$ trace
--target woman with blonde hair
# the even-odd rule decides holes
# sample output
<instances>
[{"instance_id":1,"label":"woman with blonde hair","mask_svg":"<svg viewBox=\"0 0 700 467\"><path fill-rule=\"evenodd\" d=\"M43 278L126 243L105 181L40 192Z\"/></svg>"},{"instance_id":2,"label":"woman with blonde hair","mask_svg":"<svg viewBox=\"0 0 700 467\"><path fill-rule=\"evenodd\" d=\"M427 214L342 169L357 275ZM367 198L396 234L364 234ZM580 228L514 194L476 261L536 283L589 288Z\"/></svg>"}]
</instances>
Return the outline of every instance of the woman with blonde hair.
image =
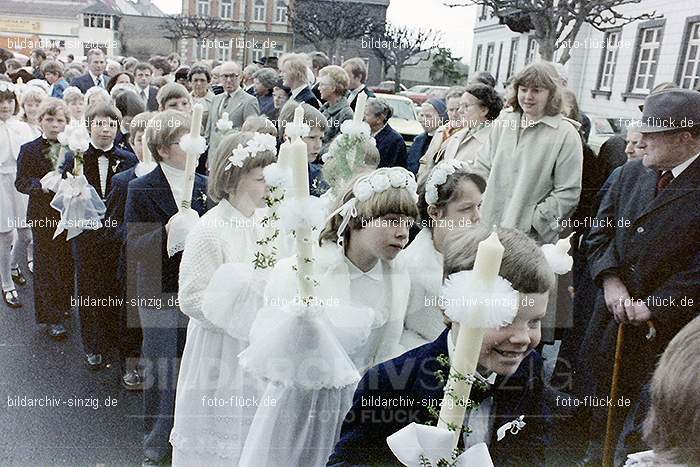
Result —
<instances>
[{"instance_id":1,"label":"woman with blonde hair","mask_svg":"<svg viewBox=\"0 0 700 467\"><path fill-rule=\"evenodd\" d=\"M515 228L524 232L540 243L551 243L556 241L563 228L563 221L572 215L578 203L581 190L582 166L583 162L582 143L578 130L578 123L563 116L564 107L558 76L552 65L544 62L537 62L523 69L513 80L514 95L509 103L512 107L495 120L488 139L481 148L474 164L474 171L488 181L482 208L482 221L488 225L498 225Z\"/></svg>"},{"instance_id":2,"label":"woman with blonde hair","mask_svg":"<svg viewBox=\"0 0 700 467\"><path fill-rule=\"evenodd\" d=\"M346 96L348 83L348 75L342 67L334 65L330 65L321 69L318 76L319 88L322 99L326 102L319 109L328 122L328 126L324 133L321 154L325 154L332 141L340 132L340 128L343 122L352 119L354 114L348 103Z\"/></svg>"},{"instance_id":3,"label":"woman with blonde hair","mask_svg":"<svg viewBox=\"0 0 700 467\"><path fill-rule=\"evenodd\" d=\"M20 94L20 107L21 111L20 116L20 120L29 125L35 138L41 134L41 127L39 121L39 109L42 103L48 96L43 90L44 89L34 86L27 86L23 93Z\"/></svg>"}]
</instances>

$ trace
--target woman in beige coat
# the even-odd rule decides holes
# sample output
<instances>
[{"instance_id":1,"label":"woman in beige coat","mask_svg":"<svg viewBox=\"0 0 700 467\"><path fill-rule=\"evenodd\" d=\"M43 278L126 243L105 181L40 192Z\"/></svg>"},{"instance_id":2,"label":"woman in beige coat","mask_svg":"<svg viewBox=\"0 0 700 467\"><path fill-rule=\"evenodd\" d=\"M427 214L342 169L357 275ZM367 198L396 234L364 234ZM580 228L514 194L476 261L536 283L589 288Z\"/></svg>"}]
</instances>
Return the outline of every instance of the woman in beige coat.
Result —
<instances>
[{"instance_id":1,"label":"woman in beige coat","mask_svg":"<svg viewBox=\"0 0 700 467\"><path fill-rule=\"evenodd\" d=\"M509 103L513 109L504 111L498 119L492 122L492 127L488 140L482 147L474 164L474 171L488 181L482 208L482 223L514 228L527 233L539 243L555 243L564 227L563 221L571 216L577 206L581 189L582 165L583 160L581 139L577 129L578 123L562 116L562 100L556 71L550 64L539 62L526 67L513 80L513 96Z\"/></svg>"}]
</instances>

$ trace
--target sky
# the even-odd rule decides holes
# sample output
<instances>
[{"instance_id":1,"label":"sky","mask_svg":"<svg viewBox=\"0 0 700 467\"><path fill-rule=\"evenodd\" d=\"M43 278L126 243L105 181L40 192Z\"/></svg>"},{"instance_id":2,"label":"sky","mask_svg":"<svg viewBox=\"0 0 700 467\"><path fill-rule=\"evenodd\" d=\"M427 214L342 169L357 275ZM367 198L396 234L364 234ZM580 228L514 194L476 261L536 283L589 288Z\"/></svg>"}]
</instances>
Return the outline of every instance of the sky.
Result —
<instances>
[{"instance_id":1,"label":"sky","mask_svg":"<svg viewBox=\"0 0 700 467\"><path fill-rule=\"evenodd\" d=\"M476 11L476 7L449 8L443 5L449 0L391 0L387 13L388 20L393 23L418 28L431 29L442 32L441 45L452 50L453 56L462 57L462 62L469 63ZM163 12L170 14L176 14L181 12L182 0L152 0Z\"/></svg>"}]
</instances>

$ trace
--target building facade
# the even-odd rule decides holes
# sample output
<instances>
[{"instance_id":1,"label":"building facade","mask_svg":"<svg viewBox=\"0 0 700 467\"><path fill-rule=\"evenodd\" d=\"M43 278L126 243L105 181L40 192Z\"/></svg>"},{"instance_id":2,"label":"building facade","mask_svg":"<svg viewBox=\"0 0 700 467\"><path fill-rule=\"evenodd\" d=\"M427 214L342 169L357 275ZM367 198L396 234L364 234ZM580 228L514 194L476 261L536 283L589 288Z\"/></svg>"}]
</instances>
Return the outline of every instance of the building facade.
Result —
<instances>
[{"instance_id":1,"label":"building facade","mask_svg":"<svg viewBox=\"0 0 700 467\"><path fill-rule=\"evenodd\" d=\"M0 0L0 46L28 56L33 49L57 47L61 50L61 56L73 55L77 58L84 56L90 48L100 48L109 56L123 55L122 36L119 29L120 22L126 17L152 17L161 18L165 15L148 0L139 0L135 3L127 0Z\"/></svg>"},{"instance_id":2,"label":"building facade","mask_svg":"<svg viewBox=\"0 0 700 467\"><path fill-rule=\"evenodd\" d=\"M644 0L638 4L628 4L617 9L624 14L634 16L643 12L654 13L659 19L635 22L622 27L611 27L602 32L586 24L572 44L571 57L565 66L568 77L568 86L577 96L583 112L611 117L631 119L640 117L639 105L656 85L666 82L673 82L682 87L691 89L700 83L700 3L662 0ZM472 56L472 70L488 70L502 83L524 66L539 58L537 43L530 33L514 33L480 6L475 28Z\"/></svg>"},{"instance_id":3,"label":"building facade","mask_svg":"<svg viewBox=\"0 0 700 467\"><path fill-rule=\"evenodd\" d=\"M182 15L217 18L230 22L230 27L227 32L223 32L213 37L200 40L194 39L184 39L180 41L179 50L188 61L211 60L225 61L233 60L246 65L267 56L279 57L284 53L292 50L293 42L293 35L287 16L289 0L183 0Z\"/></svg>"}]
</instances>

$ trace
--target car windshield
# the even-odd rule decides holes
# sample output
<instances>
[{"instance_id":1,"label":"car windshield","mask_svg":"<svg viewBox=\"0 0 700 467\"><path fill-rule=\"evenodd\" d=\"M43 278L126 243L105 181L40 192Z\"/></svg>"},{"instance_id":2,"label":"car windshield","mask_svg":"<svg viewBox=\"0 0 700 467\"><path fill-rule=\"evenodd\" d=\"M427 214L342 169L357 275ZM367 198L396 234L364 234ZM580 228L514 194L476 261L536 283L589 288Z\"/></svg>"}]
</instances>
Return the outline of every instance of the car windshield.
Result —
<instances>
[{"instance_id":1,"label":"car windshield","mask_svg":"<svg viewBox=\"0 0 700 467\"><path fill-rule=\"evenodd\" d=\"M423 93L430 89L428 88L430 87L423 85L418 85L408 88L408 92L409 91L417 93Z\"/></svg>"},{"instance_id":2,"label":"car windshield","mask_svg":"<svg viewBox=\"0 0 700 467\"><path fill-rule=\"evenodd\" d=\"M412 102L395 99L386 99L386 102L392 107L393 113L393 117L408 120L416 120L416 118Z\"/></svg>"},{"instance_id":3,"label":"car windshield","mask_svg":"<svg viewBox=\"0 0 700 467\"><path fill-rule=\"evenodd\" d=\"M595 127L596 134L615 134L616 132L608 119L604 118L596 118L593 123Z\"/></svg>"}]
</instances>

